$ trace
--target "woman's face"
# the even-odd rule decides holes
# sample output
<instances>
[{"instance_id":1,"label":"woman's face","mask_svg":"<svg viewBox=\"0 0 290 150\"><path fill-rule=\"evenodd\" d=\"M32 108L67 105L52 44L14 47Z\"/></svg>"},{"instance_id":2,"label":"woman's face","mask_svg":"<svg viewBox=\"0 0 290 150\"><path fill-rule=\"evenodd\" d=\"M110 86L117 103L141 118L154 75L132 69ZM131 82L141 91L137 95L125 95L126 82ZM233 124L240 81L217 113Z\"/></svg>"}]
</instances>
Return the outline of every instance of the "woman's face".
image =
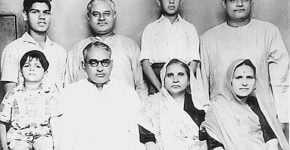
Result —
<instances>
[{"instance_id":1,"label":"woman's face","mask_svg":"<svg viewBox=\"0 0 290 150\"><path fill-rule=\"evenodd\" d=\"M245 98L250 94L251 94L255 87L255 83L256 81L253 69L249 66L247 65L243 65L236 68L236 69L233 75L232 81L231 83L232 89L235 95L241 99Z\"/></svg>"},{"instance_id":2,"label":"woman's face","mask_svg":"<svg viewBox=\"0 0 290 150\"><path fill-rule=\"evenodd\" d=\"M181 64L175 63L168 66L167 67L167 68L164 81L165 85L165 87L172 96L177 95L178 95L185 92L186 89L189 84L189 78L184 67Z\"/></svg>"}]
</instances>

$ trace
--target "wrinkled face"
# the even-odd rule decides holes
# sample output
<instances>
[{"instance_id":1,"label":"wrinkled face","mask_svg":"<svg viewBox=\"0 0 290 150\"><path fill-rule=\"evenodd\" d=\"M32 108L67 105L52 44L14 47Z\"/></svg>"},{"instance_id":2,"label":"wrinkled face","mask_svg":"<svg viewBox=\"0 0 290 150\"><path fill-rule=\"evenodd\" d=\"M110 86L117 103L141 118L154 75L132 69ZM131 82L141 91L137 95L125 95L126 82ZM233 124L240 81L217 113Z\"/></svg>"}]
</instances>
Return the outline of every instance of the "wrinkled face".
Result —
<instances>
[{"instance_id":1,"label":"wrinkled face","mask_svg":"<svg viewBox=\"0 0 290 150\"><path fill-rule=\"evenodd\" d=\"M112 62L110 56L110 52L109 52L103 48L97 47L93 47L92 49L88 50L85 65L85 71L87 72L88 78L98 86L101 86L106 83L109 79L112 68Z\"/></svg>"},{"instance_id":2,"label":"wrinkled face","mask_svg":"<svg viewBox=\"0 0 290 150\"><path fill-rule=\"evenodd\" d=\"M45 3L41 3L37 2L32 5L33 6L29 9L28 13L26 12L24 12L24 20L28 22L27 23L29 27L30 31L38 33L45 32L47 31L50 25L51 21L51 10L50 12L48 5Z\"/></svg>"},{"instance_id":3,"label":"wrinkled face","mask_svg":"<svg viewBox=\"0 0 290 150\"><path fill-rule=\"evenodd\" d=\"M164 15L166 15L170 16L175 15L177 14L182 2L182 0L157 0L158 5L161 6L164 13Z\"/></svg>"},{"instance_id":4,"label":"wrinkled face","mask_svg":"<svg viewBox=\"0 0 290 150\"><path fill-rule=\"evenodd\" d=\"M88 15L88 18L89 24L93 31L100 36L104 35L108 35L112 33L115 21L115 13L109 4L105 2L99 1L97 1L92 4L91 10Z\"/></svg>"},{"instance_id":5,"label":"wrinkled face","mask_svg":"<svg viewBox=\"0 0 290 150\"><path fill-rule=\"evenodd\" d=\"M177 95L181 93L185 92L185 91L189 84L189 78L187 75L185 68L182 68L184 67L180 65L182 64L175 63L168 66L167 67L167 68L164 81L165 87L172 96Z\"/></svg>"},{"instance_id":6,"label":"wrinkled face","mask_svg":"<svg viewBox=\"0 0 290 150\"><path fill-rule=\"evenodd\" d=\"M43 78L45 73L44 69L38 59L35 58L31 59L28 56L28 58L23 66L21 70L22 72L22 74L25 80L25 82L41 82Z\"/></svg>"},{"instance_id":7,"label":"wrinkled face","mask_svg":"<svg viewBox=\"0 0 290 150\"><path fill-rule=\"evenodd\" d=\"M223 4L226 9L226 14L227 12L228 19L235 21L236 20L244 20L250 18L251 8L252 4L252 0L223 0Z\"/></svg>"},{"instance_id":8,"label":"wrinkled face","mask_svg":"<svg viewBox=\"0 0 290 150\"><path fill-rule=\"evenodd\" d=\"M235 95L240 98L245 98L250 94L251 94L255 87L256 78L255 80L255 78L253 69L249 66L247 65L244 65L237 67L233 75L232 81L231 83L232 89Z\"/></svg>"}]
</instances>

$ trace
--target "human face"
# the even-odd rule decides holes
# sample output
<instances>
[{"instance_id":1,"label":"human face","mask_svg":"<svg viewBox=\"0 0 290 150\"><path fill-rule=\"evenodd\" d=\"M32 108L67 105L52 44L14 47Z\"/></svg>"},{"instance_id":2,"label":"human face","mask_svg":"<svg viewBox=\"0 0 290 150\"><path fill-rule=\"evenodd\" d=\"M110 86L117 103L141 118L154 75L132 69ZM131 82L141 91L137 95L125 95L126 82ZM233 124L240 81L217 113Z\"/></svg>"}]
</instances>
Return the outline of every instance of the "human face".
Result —
<instances>
[{"instance_id":1,"label":"human face","mask_svg":"<svg viewBox=\"0 0 290 150\"><path fill-rule=\"evenodd\" d=\"M234 22L237 21L237 22L244 21L248 21L250 18L251 9L252 5L252 0L223 0L223 4L226 10L226 14L227 14L229 20Z\"/></svg>"},{"instance_id":2,"label":"human face","mask_svg":"<svg viewBox=\"0 0 290 150\"><path fill-rule=\"evenodd\" d=\"M165 16L172 16L177 15L179 9L182 3L182 0L157 0L158 5L161 6L162 9Z\"/></svg>"},{"instance_id":3,"label":"human face","mask_svg":"<svg viewBox=\"0 0 290 150\"><path fill-rule=\"evenodd\" d=\"M247 65L244 65L237 67L233 75L232 82L231 81L232 89L235 95L239 98L243 100L243 99L247 98L248 95L251 94L254 89L256 80L255 78L253 69L249 66Z\"/></svg>"},{"instance_id":4,"label":"human face","mask_svg":"<svg viewBox=\"0 0 290 150\"><path fill-rule=\"evenodd\" d=\"M167 68L164 81L165 85L165 87L168 91L173 97L177 95L184 94L187 87L189 84L189 78L187 75L185 68L182 67L181 64L175 63L168 66L167 67Z\"/></svg>"},{"instance_id":5,"label":"human face","mask_svg":"<svg viewBox=\"0 0 290 150\"><path fill-rule=\"evenodd\" d=\"M110 35L113 33L113 29L115 21L115 13L109 4L105 2L99 1L97 1L92 4L91 10L88 15L88 18L89 24L93 31L99 36L105 36Z\"/></svg>"},{"instance_id":6,"label":"human face","mask_svg":"<svg viewBox=\"0 0 290 150\"><path fill-rule=\"evenodd\" d=\"M110 52L109 52L103 48L97 47L93 47L92 49L88 50L85 65L85 70L87 73L89 80L90 80L95 83L97 87L102 87L109 79L112 68L112 61L108 64L110 65L105 65L99 62L97 65L96 60L98 61L111 60L110 56Z\"/></svg>"},{"instance_id":7,"label":"human face","mask_svg":"<svg viewBox=\"0 0 290 150\"><path fill-rule=\"evenodd\" d=\"M25 82L41 82L45 74L44 68L42 66L38 59L35 58L31 59L29 58L31 57L28 57L25 63L22 68L22 74L25 80Z\"/></svg>"},{"instance_id":8,"label":"human face","mask_svg":"<svg viewBox=\"0 0 290 150\"><path fill-rule=\"evenodd\" d=\"M43 33L45 33L48 29L50 25L51 19L51 12L49 9L48 5L45 3L35 2L32 6L28 11L29 12L24 12L24 20L27 21L28 27L29 25L30 32Z\"/></svg>"}]
</instances>

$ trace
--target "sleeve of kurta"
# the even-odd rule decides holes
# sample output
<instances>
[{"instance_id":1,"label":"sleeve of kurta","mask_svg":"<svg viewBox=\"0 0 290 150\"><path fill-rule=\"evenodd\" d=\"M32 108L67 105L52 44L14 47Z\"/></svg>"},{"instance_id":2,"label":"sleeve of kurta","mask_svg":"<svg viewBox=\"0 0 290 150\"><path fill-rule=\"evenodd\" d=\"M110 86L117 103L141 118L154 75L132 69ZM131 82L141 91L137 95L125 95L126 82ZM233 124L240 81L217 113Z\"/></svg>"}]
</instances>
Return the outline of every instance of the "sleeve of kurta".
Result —
<instances>
[{"instance_id":1,"label":"sleeve of kurta","mask_svg":"<svg viewBox=\"0 0 290 150\"><path fill-rule=\"evenodd\" d=\"M209 80L210 75L209 77L210 72L209 69L210 67L209 62L210 64L209 59L210 55L209 54L209 46L207 44L207 40L203 37L201 37L200 44L200 51L201 61L200 59L201 63L200 70L201 70L200 72L202 80L203 80L203 84L206 95L208 96L210 91L209 86L210 82L209 84L210 78Z\"/></svg>"},{"instance_id":2,"label":"sleeve of kurta","mask_svg":"<svg viewBox=\"0 0 290 150\"><path fill-rule=\"evenodd\" d=\"M141 45L141 49L140 58L139 60L141 61L145 59L149 59L152 53L151 50L151 45L153 44L151 40L152 40L153 32L151 28L152 28L149 24L144 30L142 34Z\"/></svg>"},{"instance_id":3,"label":"sleeve of kurta","mask_svg":"<svg viewBox=\"0 0 290 150\"><path fill-rule=\"evenodd\" d=\"M11 120L12 106L13 106L12 102L13 100L11 99L13 99L11 95L12 95L12 91L9 91L4 97L1 104L0 105L0 121L3 122L7 123Z\"/></svg>"},{"instance_id":4,"label":"sleeve of kurta","mask_svg":"<svg viewBox=\"0 0 290 150\"><path fill-rule=\"evenodd\" d=\"M189 50L189 54L192 58L192 60L195 60L200 61L199 46L199 40L198 35L196 29L192 24L191 26L190 30L191 29L188 33L189 33L188 40Z\"/></svg>"},{"instance_id":5,"label":"sleeve of kurta","mask_svg":"<svg viewBox=\"0 0 290 150\"><path fill-rule=\"evenodd\" d=\"M2 75L1 77L1 81L6 81L13 82L17 83L18 82L19 68L19 61L17 57L16 48L12 44L8 44L4 49L2 53L1 62L1 71Z\"/></svg>"},{"instance_id":6,"label":"sleeve of kurta","mask_svg":"<svg viewBox=\"0 0 290 150\"><path fill-rule=\"evenodd\" d=\"M270 36L268 43L269 51L269 55L268 59L269 67L270 80L275 101L276 105L276 108L279 120L283 123L284 122L289 122L288 111L288 105L287 90L289 90L289 81L288 76L289 62L289 58L286 47L285 46L282 38L278 28L274 26L272 31L270 34L269 32Z\"/></svg>"},{"instance_id":7,"label":"sleeve of kurta","mask_svg":"<svg viewBox=\"0 0 290 150\"><path fill-rule=\"evenodd\" d=\"M138 94L141 100L145 99L146 98L148 94L147 94L148 92L146 84L144 83L143 76L142 68L141 64L139 60L140 56L140 49L137 43L133 42L132 47L132 56L131 61L132 69L134 77L135 87Z\"/></svg>"}]
</instances>

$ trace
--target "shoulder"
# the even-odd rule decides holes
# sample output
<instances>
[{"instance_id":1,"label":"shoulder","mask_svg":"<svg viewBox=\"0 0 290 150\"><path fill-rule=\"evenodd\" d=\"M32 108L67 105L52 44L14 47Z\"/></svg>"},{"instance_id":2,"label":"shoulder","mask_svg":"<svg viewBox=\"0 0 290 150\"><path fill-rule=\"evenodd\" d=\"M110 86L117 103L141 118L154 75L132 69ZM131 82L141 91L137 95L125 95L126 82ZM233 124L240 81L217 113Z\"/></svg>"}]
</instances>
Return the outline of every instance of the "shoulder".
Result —
<instances>
[{"instance_id":1,"label":"shoulder","mask_svg":"<svg viewBox=\"0 0 290 150\"><path fill-rule=\"evenodd\" d=\"M273 24L269 22L264 21L256 19L253 19L251 20L253 25L258 26L256 27L260 30L263 30L267 33L274 33L279 32L279 31L278 27Z\"/></svg>"},{"instance_id":2,"label":"shoulder","mask_svg":"<svg viewBox=\"0 0 290 150\"><path fill-rule=\"evenodd\" d=\"M158 19L146 25L146 27L144 29L143 33L148 33L152 32L157 29L157 28L161 26L160 21L160 19Z\"/></svg>"},{"instance_id":3,"label":"shoulder","mask_svg":"<svg viewBox=\"0 0 290 150\"><path fill-rule=\"evenodd\" d=\"M196 30L196 26L195 28L194 24L191 23L184 19L181 19L182 25L187 29Z\"/></svg>"},{"instance_id":4,"label":"shoulder","mask_svg":"<svg viewBox=\"0 0 290 150\"><path fill-rule=\"evenodd\" d=\"M133 45L137 44L134 40L126 36L118 34L116 34L115 37L116 38L121 41L124 42L128 43L129 45Z\"/></svg>"},{"instance_id":5,"label":"shoulder","mask_svg":"<svg viewBox=\"0 0 290 150\"><path fill-rule=\"evenodd\" d=\"M134 50L139 50L139 45L132 39L126 36L122 35L116 34L114 38L118 41L119 42L117 42L119 46L123 48L127 51L129 50L136 51Z\"/></svg>"},{"instance_id":6,"label":"shoulder","mask_svg":"<svg viewBox=\"0 0 290 150\"><path fill-rule=\"evenodd\" d=\"M205 40L208 39L212 38L213 37L221 34L225 30L226 22L223 23L218 25L208 30L204 33L201 35L201 39Z\"/></svg>"},{"instance_id":7,"label":"shoulder","mask_svg":"<svg viewBox=\"0 0 290 150\"><path fill-rule=\"evenodd\" d=\"M83 39L75 44L75 46L74 44L72 48L69 52L69 53L78 52L82 52L84 48L85 47L90 43L93 41L94 37L90 36L91 37L88 37L84 39Z\"/></svg>"}]
</instances>

